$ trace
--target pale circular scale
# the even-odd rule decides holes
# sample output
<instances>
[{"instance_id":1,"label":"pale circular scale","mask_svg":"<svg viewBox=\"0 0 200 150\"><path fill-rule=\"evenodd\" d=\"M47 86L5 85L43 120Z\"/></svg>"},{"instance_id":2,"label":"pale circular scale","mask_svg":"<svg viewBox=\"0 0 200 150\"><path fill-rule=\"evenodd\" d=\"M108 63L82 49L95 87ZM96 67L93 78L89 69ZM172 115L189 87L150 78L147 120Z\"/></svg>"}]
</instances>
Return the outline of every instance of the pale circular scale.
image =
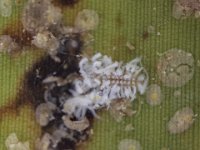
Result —
<instances>
[{"instance_id":1,"label":"pale circular scale","mask_svg":"<svg viewBox=\"0 0 200 150\"><path fill-rule=\"evenodd\" d=\"M99 23L99 18L98 14L93 10L85 9L80 12L78 14L75 20L75 27L81 30L85 31L94 30L97 26Z\"/></svg>"},{"instance_id":2,"label":"pale circular scale","mask_svg":"<svg viewBox=\"0 0 200 150\"><path fill-rule=\"evenodd\" d=\"M190 80L191 80L194 74L194 59L191 53L186 52L182 50L176 49L172 49L167 51L160 57L160 58L157 64L157 72L159 77L163 84L164 85L168 87L180 87L184 85Z\"/></svg>"},{"instance_id":3,"label":"pale circular scale","mask_svg":"<svg viewBox=\"0 0 200 150\"><path fill-rule=\"evenodd\" d=\"M132 139L125 139L121 140L118 146L118 150L142 150L142 148L139 141Z\"/></svg>"},{"instance_id":4,"label":"pale circular scale","mask_svg":"<svg viewBox=\"0 0 200 150\"><path fill-rule=\"evenodd\" d=\"M154 106L159 105L161 103L162 97L161 89L159 85L155 84L151 84L147 89L146 94L146 100L149 105Z\"/></svg>"},{"instance_id":5,"label":"pale circular scale","mask_svg":"<svg viewBox=\"0 0 200 150\"><path fill-rule=\"evenodd\" d=\"M0 35L0 52L8 52L9 53L17 50L21 47L15 42L14 41L9 35Z\"/></svg>"},{"instance_id":6,"label":"pale circular scale","mask_svg":"<svg viewBox=\"0 0 200 150\"><path fill-rule=\"evenodd\" d=\"M22 15L22 23L24 28L28 31L34 34L38 32L43 30L47 30L50 26L58 24L61 22L62 15L61 13L61 9L53 5L50 0L29 0L25 7L24 8Z\"/></svg>"},{"instance_id":7,"label":"pale circular scale","mask_svg":"<svg viewBox=\"0 0 200 150\"><path fill-rule=\"evenodd\" d=\"M6 17L10 17L12 13L12 0L0 0L0 12L1 16Z\"/></svg>"},{"instance_id":8,"label":"pale circular scale","mask_svg":"<svg viewBox=\"0 0 200 150\"><path fill-rule=\"evenodd\" d=\"M168 131L172 134L176 134L181 133L189 129L192 125L194 121L194 113L192 109L188 107L186 107L179 110L178 110L170 120L167 125L167 127Z\"/></svg>"},{"instance_id":9,"label":"pale circular scale","mask_svg":"<svg viewBox=\"0 0 200 150\"><path fill-rule=\"evenodd\" d=\"M53 117L53 111L54 109L55 111L56 107L54 104L50 103L42 103L38 106L37 106L35 114L36 114L36 121L42 126L46 126Z\"/></svg>"}]
</instances>

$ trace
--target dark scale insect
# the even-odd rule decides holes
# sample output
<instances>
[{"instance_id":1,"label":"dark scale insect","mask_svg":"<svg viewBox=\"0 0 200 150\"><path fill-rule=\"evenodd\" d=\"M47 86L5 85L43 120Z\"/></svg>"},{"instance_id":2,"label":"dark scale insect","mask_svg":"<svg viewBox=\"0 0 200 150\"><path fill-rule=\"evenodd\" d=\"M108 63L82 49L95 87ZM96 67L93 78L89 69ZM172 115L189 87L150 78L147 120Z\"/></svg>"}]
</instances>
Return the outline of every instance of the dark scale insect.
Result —
<instances>
[{"instance_id":1,"label":"dark scale insect","mask_svg":"<svg viewBox=\"0 0 200 150\"><path fill-rule=\"evenodd\" d=\"M81 39L79 34L72 34L74 35L66 36L62 36L59 41L60 41L60 46L58 50L59 51L57 52L62 55L59 55L59 56L67 54L70 55L76 55L80 54L80 50L83 45L83 43Z\"/></svg>"},{"instance_id":2,"label":"dark scale insect","mask_svg":"<svg viewBox=\"0 0 200 150\"><path fill-rule=\"evenodd\" d=\"M72 5L76 4L79 0L60 0L61 3L65 5Z\"/></svg>"},{"instance_id":3,"label":"dark scale insect","mask_svg":"<svg viewBox=\"0 0 200 150\"><path fill-rule=\"evenodd\" d=\"M51 56L47 55L41 58L32 68L27 74L26 79L26 84L30 95L34 97L34 99L33 103L36 107L39 103L44 102L43 98L45 88L43 86L42 81L49 76L52 76L64 78L69 75L69 74L74 73L79 71L78 64L79 60L77 58L77 54L78 56L81 52L82 46L82 42L79 36L81 35L76 35L74 36L62 37L59 49L56 51L58 51L57 56L61 61L60 62L56 62ZM75 47L74 47L73 43L75 43L79 46Z\"/></svg>"},{"instance_id":4,"label":"dark scale insect","mask_svg":"<svg viewBox=\"0 0 200 150\"><path fill-rule=\"evenodd\" d=\"M63 148L73 150L75 150L76 146L76 143L73 141L69 139L64 139L63 137L59 143L58 142L57 149L55 150L62 150Z\"/></svg>"},{"instance_id":5,"label":"dark scale insect","mask_svg":"<svg viewBox=\"0 0 200 150\"><path fill-rule=\"evenodd\" d=\"M45 101L49 101L55 104L59 107L60 107L60 106L64 100L69 98L71 95L69 91L67 90L72 87L70 86L72 85L68 84L63 86L59 87L61 86L56 86L56 85L52 88L51 89L47 89L44 94L45 94L44 97Z\"/></svg>"},{"instance_id":6,"label":"dark scale insect","mask_svg":"<svg viewBox=\"0 0 200 150\"><path fill-rule=\"evenodd\" d=\"M63 61L59 63L55 62L50 56L44 56L39 62L34 65L31 71L32 72L28 72L27 77L27 86L32 97L33 96L34 98L33 103L36 107L39 103L43 102L44 92L45 89L44 88L42 82L45 78L52 75L54 76L58 76L63 77L68 75L71 73L76 72L78 71L77 60L75 60L75 57L70 63L72 63L73 64L69 64L66 60L65 62ZM67 69L63 68L63 64L64 66L65 64L69 65Z\"/></svg>"},{"instance_id":7,"label":"dark scale insect","mask_svg":"<svg viewBox=\"0 0 200 150\"><path fill-rule=\"evenodd\" d=\"M79 68L79 56L81 52L83 44L80 34L72 34L68 35L63 35L59 38L60 44L56 55L61 61L55 61L50 55L46 55L39 60L26 75L25 85L29 94L32 98L32 102L36 109L37 114L36 119L41 126L43 132L42 136L49 135L46 137L39 140L45 142L39 144L44 144L48 139L52 142L49 142L48 150L63 150L67 149L76 150L76 144L88 139L90 130L92 125L93 117L91 113L86 111L86 117L89 122L89 127L82 131L78 131L70 129L64 125L62 117L67 114L62 112L64 102L70 97L72 96L69 90L73 88L71 83L73 79L78 76ZM41 108L43 106L48 107L48 103L56 107L52 109L48 108ZM44 124L40 124L40 119L47 119L47 122ZM45 110L51 113L51 117L45 114ZM62 127L63 132L59 133L61 131L57 132ZM55 131L56 133L56 141L54 138ZM75 117L72 121L76 121ZM37 109L41 106L40 110ZM44 150L40 148L39 148L39 150ZM65 134L67 135L62 135L62 133ZM50 139L53 138L54 140Z\"/></svg>"}]
</instances>

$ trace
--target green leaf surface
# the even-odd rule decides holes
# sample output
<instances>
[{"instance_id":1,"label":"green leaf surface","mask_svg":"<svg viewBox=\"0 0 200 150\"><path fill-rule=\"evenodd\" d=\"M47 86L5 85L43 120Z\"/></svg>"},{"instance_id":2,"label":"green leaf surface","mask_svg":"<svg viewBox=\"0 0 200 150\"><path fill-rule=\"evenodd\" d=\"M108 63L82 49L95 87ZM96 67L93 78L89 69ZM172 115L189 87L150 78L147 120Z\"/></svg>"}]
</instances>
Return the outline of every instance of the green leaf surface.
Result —
<instances>
[{"instance_id":1,"label":"green leaf surface","mask_svg":"<svg viewBox=\"0 0 200 150\"><path fill-rule=\"evenodd\" d=\"M148 72L150 77L150 83L155 83L161 86L163 97L162 102L160 106L151 106L146 103L145 96L138 96L133 105L139 101L143 102L140 113L136 116L130 117L126 117L122 122L118 123L111 117L107 111L100 113L101 119L94 122L94 134L88 142L84 149L91 150L117 150L117 146L120 140L127 138L135 139L139 141L144 150L160 150L164 147L174 150L200 150L200 124L199 117L196 118L192 127L184 133L177 135L170 135L166 128L166 124L176 111L182 107L189 106L194 110L195 114L200 114L200 67L198 67L197 62L200 58L200 19L196 19L192 17L182 20L177 20L172 17L172 9L173 1L169 0L81 0L74 7L62 7L65 25L73 25L74 19L79 11L86 8L95 10L100 15L100 22L98 28L93 33L95 40L93 47L94 52L100 51L104 54L110 55L114 60L118 60L126 62L138 56L142 56L142 61ZM156 64L160 54L172 48L177 48L182 49L193 54L195 61L195 73L193 79L189 81L186 85L180 88L168 88L163 86L158 78L156 71ZM41 54L38 50L31 50L19 55L15 59L5 54L0 54L0 69L1 73L0 78L0 110L6 105L12 103L17 93L24 74L32 64ZM29 140L33 146L34 140L40 133L37 125L34 120L30 120L30 115L34 115L32 111L25 108L20 108L25 113L19 113L17 117L8 112L4 117L0 118L0 150L5 150L4 142L9 133L16 132L20 139L24 141ZM0 33L11 23L19 19L25 0L19 5L13 5L13 9L12 16L7 18L0 17ZM155 27L155 33L145 36L149 26ZM124 130L125 126L130 123L134 126L134 130L129 132ZM126 47L127 41L131 43L135 46L135 50L131 50ZM178 90L182 94L178 97L174 97L174 92ZM35 130L31 130L30 126L35 128ZM30 131L34 136L30 136Z\"/></svg>"}]
</instances>

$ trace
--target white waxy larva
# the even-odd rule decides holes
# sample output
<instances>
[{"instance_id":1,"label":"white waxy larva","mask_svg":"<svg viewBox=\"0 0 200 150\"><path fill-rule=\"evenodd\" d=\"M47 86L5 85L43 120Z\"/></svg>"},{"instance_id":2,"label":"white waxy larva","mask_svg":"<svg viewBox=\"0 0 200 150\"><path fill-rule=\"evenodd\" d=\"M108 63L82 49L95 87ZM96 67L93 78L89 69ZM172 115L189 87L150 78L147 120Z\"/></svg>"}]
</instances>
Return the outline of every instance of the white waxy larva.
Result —
<instances>
[{"instance_id":1,"label":"white waxy larva","mask_svg":"<svg viewBox=\"0 0 200 150\"><path fill-rule=\"evenodd\" d=\"M11 133L7 138L5 142L5 144L7 148L12 144L17 144L19 141L16 134L15 133Z\"/></svg>"},{"instance_id":2,"label":"white waxy larva","mask_svg":"<svg viewBox=\"0 0 200 150\"><path fill-rule=\"evenodd\" d=\"M121 140L118 146L118 150L142 150L142 148L139 142L140 141L138 141L131 139L125 139Z\"/></svg>"},{"instance_id":3,"label":"white waxy larva","mask_svg":"<svg viewBox=\"0 0 200 150\"><path fill-rule=\"evenodd\" d=\"M0 0L0 14L4 17L9 17L12 13L12 0Z\"/></svg>"},{"instance_id":4,"label":"white waxy larva","mask_svg":"<svg viewBox=\"0 0 200 150\"><path fill-rule=\"evenodd\" d=\"M176 134L181 133L185 131L191 127L194 121L194 113L192 109L188 107L186 107L179 110L178 110L170 120L167 125L168 129L168 131L172 134Z\"/></svg>"},{"instance_id":5,"label":"white waxy larva","mask_svg":"<svg viewBox=\"0 0 200 150\"><path fill-rule=\"evenodd\" d=\"M95 104L93 102L96 97L96 93L94 94L95 93L90 93L84 96L76 96L69 99L64 103L63 110L61 110L69 115L69 116L74 115L77 119L81 119L84 118L87 110L90 110L93 115L97 117L98 117L95 112L94 110L95 108L91 107Z\"/></svg>"},{"instance_id":6,"label":"white waxy larva","mask_svg":"<svg viewBox=\"0 0 200 150\"><path fill-rule=\"evenodd\" d=\"M83 57L79 64L81 79L76 79L73 83L75 88L70 90L72 94L75 98L70 98L72 99L67 100L64 106L64 112L70 115L74 114L78 114L78 118L82 116L86 112L84 111L81 114L76 112L78 111L74 108L85 110L86 108L90 108L90 110L95 110L104 107L109 107L111 102L117 99L126 99L130 101L135 100L137 92L141 94L145 92L147 86L148 80L148 75L146 71L141 64L141 58L137 58L133 60L126 64L122 64L121 62L113 62L111 58L107 56L102 56L99 52L90 59ZM121 70L120 74L118 74L118 70ZM86 95L83 93L88 93Z\"/></svg>"}]
</instances>

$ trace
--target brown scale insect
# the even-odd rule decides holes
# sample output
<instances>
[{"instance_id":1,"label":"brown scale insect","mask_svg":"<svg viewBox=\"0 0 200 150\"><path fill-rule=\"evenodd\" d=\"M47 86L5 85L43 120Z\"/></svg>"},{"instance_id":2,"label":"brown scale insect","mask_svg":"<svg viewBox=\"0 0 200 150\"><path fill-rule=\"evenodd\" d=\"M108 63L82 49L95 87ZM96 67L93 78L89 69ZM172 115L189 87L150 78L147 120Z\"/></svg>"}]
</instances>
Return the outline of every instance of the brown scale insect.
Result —
<instances>
[{"instance_id":1,"label":"brown scale insect","mask_svg":"<svg viewBox=\"0 0 200 150\"><path fill-rule=\"evenodd\" d=\"M65 125L69 128L73 130L79 131L79 132L83 131L89 127L90 125L89 120L85 117L81 120L75 121L73 121L69 118L71 117L65 116L62 117L62 118Z\"/></svg>"}]
</instances>

